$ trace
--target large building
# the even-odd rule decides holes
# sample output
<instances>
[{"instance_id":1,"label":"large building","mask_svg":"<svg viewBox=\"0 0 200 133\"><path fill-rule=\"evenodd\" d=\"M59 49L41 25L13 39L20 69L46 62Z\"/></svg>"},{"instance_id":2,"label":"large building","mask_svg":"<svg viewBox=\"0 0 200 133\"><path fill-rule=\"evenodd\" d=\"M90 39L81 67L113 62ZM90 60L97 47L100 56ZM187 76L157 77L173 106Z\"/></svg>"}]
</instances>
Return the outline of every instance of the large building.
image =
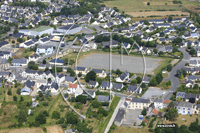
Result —
<instances>
[{"instance_id":1,"label":"large building","mask_svg":"<svg viewBox=\"0 0 200 133\"><path fill-rule=\"evenodd\" d=\"M47 26L42 26L35 29L29 30L19 30L19 33L24 33L24 35L31 36L38 36L36 35L41 36L44 34L49 34L49 35L53 33L54 29L54 28Z\"/></svg>"},{"instance_id":2,"label":"large building","mask_svg":"<svg viewBox=\"0 0 200 133\"><path fill-rule=\"evenodd\" d=\"M72 24L64 26L57 28L57 30L56 31L61 33L64 34L74 34L82 31L82 26L78 25L75 25Z\"/></svg>"}]
</instances>

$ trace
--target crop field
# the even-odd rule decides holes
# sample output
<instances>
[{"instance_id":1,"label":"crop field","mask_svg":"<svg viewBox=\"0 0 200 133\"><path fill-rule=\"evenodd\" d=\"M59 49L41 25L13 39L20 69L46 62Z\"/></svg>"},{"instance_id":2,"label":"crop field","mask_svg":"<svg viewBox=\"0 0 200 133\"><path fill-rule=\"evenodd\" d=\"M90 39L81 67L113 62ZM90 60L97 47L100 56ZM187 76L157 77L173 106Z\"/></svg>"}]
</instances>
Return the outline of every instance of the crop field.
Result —
<instances>
[{"instance_id":1,"label":"crop field","mask_svg":"<svg viewBox=\"0 0 200 133\"><path fill-rule=\"evenodd\" d=\"M128 70L129 72L138 73L143 73L144 69L144 61L142 57L126 56L114 55L113 54L111 59L112 65L110 62L110 58L109 54L97 54L93 53L84 58L79 60L78 62L78 66L87 67L89 68L90 67L92 68L109 70L110 68L116 70L116 69L120 69L122 71ZM154 69L159 67L158 66L165 60L156 58L150 58L146 57L145 59L146 65L146 73L151 74L152 74Z\"/></svg>"},{"instance_id":2,"label":"crop field","mask_svg":"<svg viewBox=\"0 0 200 133\"><path fill-rule=\"evenodd\" d=\"M173 15L175 13L165 11L184 11L184 9L190 9L194 11L196 11L199 9L200 3L196 0L190 1L192 0L179 0L183 3L181 4L173 4L173 0L167 0L169 1L163 0L122 0L113 0L111 1L105 1L104 4L109 7L117 7L120 11L124 11L127 14L133 15L134 17L143 16L149 16L158 14L156 11L160 12L159 15L161 14L163 16L169 15ZM186 15L185 12L176 12L176 14L180 15L182 14ZM147 5L147 2L150 2L150 5ZM149 15L144 15L147 13ZM152 12L153 11L155 12Z\"/></svg>"}]
</instances>

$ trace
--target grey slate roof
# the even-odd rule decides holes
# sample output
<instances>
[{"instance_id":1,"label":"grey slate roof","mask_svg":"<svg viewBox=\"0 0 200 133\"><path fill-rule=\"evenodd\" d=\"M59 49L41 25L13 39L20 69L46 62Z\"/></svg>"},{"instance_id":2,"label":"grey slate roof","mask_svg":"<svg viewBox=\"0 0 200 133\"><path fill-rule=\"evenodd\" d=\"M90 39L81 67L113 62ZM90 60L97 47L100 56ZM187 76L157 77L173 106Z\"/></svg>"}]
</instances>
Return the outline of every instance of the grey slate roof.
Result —
<instances>
[{"instance_id":1,"label":"grey slate roof","mask_svg":"<svg viewBox=\"0 0 200 133\"><path fill-rule=\"evenodd\" d=\"M131 102L142 103L150 103L150 100L148 99L136 98L132 98Z\"/></svg>"},{"instance_id":2,"label":"grey slate roof","mask_svg":"<svg viewBox=\"0 0 200 133\"><path fill-rule=\"evenodd\" d=\"M113 84L113 89L122 89L123 85L122 84L114 83Z\"/></svg>"},{"instance_id":3,"label":"grey slate roof","mask_svg":"<svg viewBox=\"0 0 200 133\"><path fill-rule=\"evenodd\" d=\"M103 95L98 95L97 97L97 101L102 102L109 102L109 96Z\"/></svg>"}]
</instances>

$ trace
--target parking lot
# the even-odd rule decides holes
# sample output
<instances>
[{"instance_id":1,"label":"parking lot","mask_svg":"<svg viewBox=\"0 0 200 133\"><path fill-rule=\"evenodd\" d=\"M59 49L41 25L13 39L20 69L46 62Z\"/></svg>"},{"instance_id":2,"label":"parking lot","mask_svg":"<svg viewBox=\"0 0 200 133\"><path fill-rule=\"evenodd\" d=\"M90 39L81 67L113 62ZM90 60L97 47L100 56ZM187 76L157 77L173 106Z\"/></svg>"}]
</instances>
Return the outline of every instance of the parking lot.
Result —
<instances>
[{"instance_id":1,"label":"parking lot","mask_svg":"<svg viewBox=\"0 0 200 133\"><path fill-rule=\"evenodd\" d=\"M127 125L131 125L129 126L134 125L135 121L136 123L136 125L140 125L142 121L142 120L139 119L139 115L141 114L142 110L143 109L128 109L126 112L124 119L122 124Z\"/></svg>"},{"instance_id":2,"label":"parking lot","mask_svg":"<svg viewBox=\"0 0 200 133\"><path fill-rule=\"evenodd\" d=\"M149 87L147 91L143 94L142 98L149 98L147 99L155 98L153 99L159 98L162 94L163 92L164 94L165 90L161 90L160 88L154 87Z\"/></svg>"},{"instance_id":3,"label":"parking lot","mask_svg":"<svg viewBox=\"0 0 200 133\"><path fill-rule=\"evenodd\" d=\"M120 69L122 71L127 71L135 73L143 73L145 69L144 61L142 57L128 56L122 55L124 56L118 55L114 55L114 53L111 57L109 54L96 54L94 53L78 61L78 66L95 68L96 69L102 69L109 70L110 68L116 70L116 69ZM154 69L156 69L163 60L161 59L156 58L152 58L146 57L145 59L146 69L146 73L152 74ZM112 62L112 66L111 64L110 62Z\"/></svg>"}]
</instances>

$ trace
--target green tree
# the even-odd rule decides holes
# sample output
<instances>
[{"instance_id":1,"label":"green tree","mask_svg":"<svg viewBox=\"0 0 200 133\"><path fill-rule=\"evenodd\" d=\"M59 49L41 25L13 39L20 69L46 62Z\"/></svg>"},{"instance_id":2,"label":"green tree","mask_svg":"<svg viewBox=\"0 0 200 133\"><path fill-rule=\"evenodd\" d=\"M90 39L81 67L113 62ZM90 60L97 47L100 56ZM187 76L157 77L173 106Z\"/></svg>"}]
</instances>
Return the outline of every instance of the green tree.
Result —
<instances>
[{"instance_id":1,"label":"green tree","mask_svg":"<svg viewBox=\"0 0 200 133\"><path fill-rule=\"evenodd\" d=\"M147 2L147 5L150 6L150 2Z\"/></svg>"},{"instance_id":2,"label":"green tree","mask_svg":"<svg viewBox=\"0 0 200 133\"><path fill-rule=\"evenodd\" d=\"M117 75L121 75L122 72L118 69L117 68L116 73Z\"/></svg>"},{"instance_id":3,"label":"green tree","mask_svg":"<svg viewBox=\"0 0 200 133\"><path fill-rule=\"evenodd\" d=\"M19 112L18 118L18 122L21 127L24 121L25 122L28 115L26 109L21 109Z\"/></svg>"},{"instance_id":4,"label":"green tree","mask_svg":"<svg viewBox=\"0 0 200 133\"><path fill-rule=\"evenodd\" d=\"M137 85L137 80L135 79L134 78L131 82L131 84L136 85Z\"/></svg>"},{"instance_id":5,"label":"green tree","mask_svg":"<svg viewBox=\"0 0 200 133\"><path fill-rule=\"evenodd\" d=\"M145 108L144 107L141 113L141 115L146 116L147 112L147 109Z\"/></svg>"},{"instance_id":6,"label":"green tree","mask_svg":"<svg viewBox=\"0 0 200 133\"><path fill-rule=\"evenodd\" d=\"M137 77L136 79L138 84L142 82L142 81L141 77Z\"/></svg>"},{"instance_id":7,"label":"green tree","mask_svg":"<svg viewBox=\"0 0 200 133\"><path fill-rule=\"evenodd\" d=\"M7 94L8 95L12 95L11 89L8 89Z\"/></svg>"},{"instance_id":8,"label":"green tree","mask_svg":"<svg viewBox=\"0 0 200 133\"><path fill-rule=\"evenodd\" d=\"M13 34L15 34L19 32L18 30L18 26L17 28L16 26L13 32Z\"/></svg>"},{"instance_id":9,"label":"green tree","mask_svg":"<svg viewBox=\"0 0 200 133\"><path fill-rule=\"evenodd\" d=\"M19 95L20 95L21 91L21 90L22 89L18 88L16 93Z\"/></svg>"},{"instance_id":10,"label":"green tree","mask_svg":"<svg viewBox=\"0 0 200 133\"><path fill-rule=\"evenodd\" d=\"M168 19L169 23L170 22L173 20L172 16L169 16Z\"/></svg>"},{"instance_id":11,"label":"green tree","mask_svg":"<svg viewBox=\"0 0 200 133\"><path fill-rule=\"evenodd\" d=\"M21 95L20 98L20 102L24 101L24 99Z\"/></svg>"},{"instance_id":12,"label":"green tree","mask_svg":"<svg viewBox=\"0 0 200 133\"><path fill-rule=\"evenodd\" d=\"M159 51L155 48L154 47L153 51L156 55L158 52Z\"/></svg>"},{"instance_id":13,"label":"green tree","mask_svg":"<svg viewBox=\"0 0 200 133\"><path fill-rule=\"evenodd\" d=\"M196 53L195 49L191 49L189 52L190 56L191 55L197 54Z\"/></svg>"},{"instance_id":14,"label":"green tree","mask_svg":"<svg viewBox=\"0 0 200 133\"><path fill-rule=\"evenodd\" d=\"M144 83L142 83L141 86L141 88L146 88L146 84Z\"/></svg>"},{"instance_id":15,"label":"green tree","mask_svg":"<svg viewBox=\"0 0 200 133\"><path fill-rule=\"evenodd\" d=\"M78 74L78 77L81 77L82 75L82 73L80 71Z\"/></svg>"},{"instance_id":16,"label":"green tree","mask_svg":"<svg viewBox=\"0 0 200 133\"><path fill-rule=\"evenodd\" d=\"M151 78L150 83L151 86L156 86L158 83L155 76Z\"/></svg>"},{"instance_id":17,"label":"green tree","mask_svg":"<svg viewBox=\"0 0 200 133\"><path fill-rule=\"evenodd\" d=\"M195 84L193 88L194 90L195 88L195 90L199 88L198 84Z\"/></svg>"},{"instance_id":18,"label":"green tree","mask_svg":"<svg viewBox=\"0 0 200 133\"><path fill-rule=\"evenodd\" d=\"M95 81L96 79L96 73L93 71L91 71L87 73L85 77L85 81L88 82L91 80Z\"/></svg>"},{"instance_id":19,"label":"green tree","mask_svg":"<svg viewBox=\"0 0 200 133\"><path fill-rule=\"evenodd\" d=\"M169 73L172 69L172 64L168 64L166 69Z\"/></svg>"},{"instance_id":20,"label":"green tree","mask_svg":"<svg viewBox=\"0 0 200 133\"><path fill-rule=\"evenodd\" d=\"M57 111L53 111L52 115L52 119L59 119L60 117L60 112L56 110Z\"/></svg>"},{"instance_id":21,"label":"green tree","mask_svg":"<svg viewBox=\"0 0 200 133\"><path fill-rule=\"evenodd\" d=\"M39 36L37 34L36 39L39 39Z\"/></svg>"},{"instance_id":22,"label":"green tree","mask_svg":"<svg viewBox=\"0 0 200 133\"><path fill-rule=\"evenodd\" d=\"M163 54L165 53L161 51L157 54L159 54L159 56L165 55Z\"/></svg>"},{"instance_id":23,"label":"green tree","mask_svg":"<svg viewBox=\"0 0 200 133\"><path fill-rule=\"evenodd\" d=\"M13 101L17 101L17 96L15 96L17 95L13 96Z\"/></svg>"},{"instance_id":24,"label":"green tree","mask_svg":"<svg viewBox=\"0 0 200 133\"><path fill-rule=\"evenodd\" d=\"M68 58L65 58L63 64L66 65L68 64Z\"/></svg>"},{"instance_id":25,"label":"green tree","mask_svg":"<svg viewBox=\"0 0 200 133\"><path fill-rule=\"evenodd\" d=\"M41 111L38 115L38 116L35 117L35 121L39 123L40 124L45 124L46 122L46 115L42 112Z\"/></svg>"}]
</instances>

